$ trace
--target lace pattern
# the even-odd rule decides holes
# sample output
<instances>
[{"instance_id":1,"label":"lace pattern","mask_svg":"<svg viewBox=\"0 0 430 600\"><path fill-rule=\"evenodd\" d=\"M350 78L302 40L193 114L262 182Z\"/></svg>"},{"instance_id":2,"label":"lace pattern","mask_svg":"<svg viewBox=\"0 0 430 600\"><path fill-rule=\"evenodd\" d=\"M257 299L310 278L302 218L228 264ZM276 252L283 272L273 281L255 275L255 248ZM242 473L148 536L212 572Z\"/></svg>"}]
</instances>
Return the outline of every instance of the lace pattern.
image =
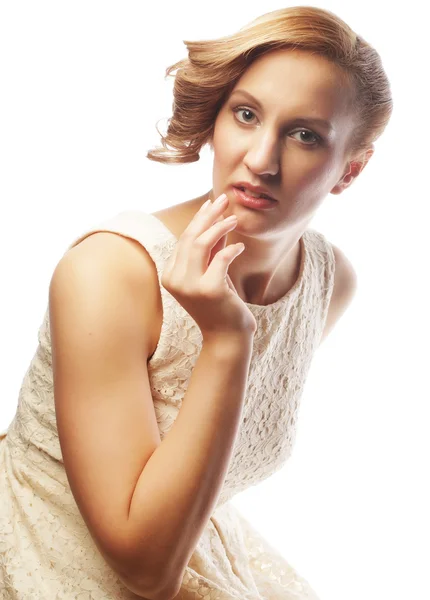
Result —
<instances>
[{"instance_id":1,"label":"lace pattern","mask_svg":"<svg viewBox=\"0 0 430 600\"><path fill-rule=\"evenodd\" d=\"M178 600L293 600L318 599L309 585L277 551L252 527L229 501L238 493L264 480L284 465L294 446L300 402L311 361L323 331L334 282L334 257L331 246L323 235L308 229L302 237L302 267L297 283L283 298L267 306L247 304L256 316L258 327L255 337L242 418L225 481L215 509L186 569ZM83 520L70 489L64 468L55 417L49 313L48 307L38 332L39 345L22 381L15 418L0 439L0 600L72 599L97 600L137 598L122 583L100 554ZM160 435L163 440L176 418L202 345L200 328L183 308L160 283L163 311L163 321L159 343L148 364L149 378ZM96 231L110 231L139 241L148 251L155 264L159 278L177 240L155 216L139 211L125 211L85 232L71 244L69 249Z\"/></svg>"}]
</instances>

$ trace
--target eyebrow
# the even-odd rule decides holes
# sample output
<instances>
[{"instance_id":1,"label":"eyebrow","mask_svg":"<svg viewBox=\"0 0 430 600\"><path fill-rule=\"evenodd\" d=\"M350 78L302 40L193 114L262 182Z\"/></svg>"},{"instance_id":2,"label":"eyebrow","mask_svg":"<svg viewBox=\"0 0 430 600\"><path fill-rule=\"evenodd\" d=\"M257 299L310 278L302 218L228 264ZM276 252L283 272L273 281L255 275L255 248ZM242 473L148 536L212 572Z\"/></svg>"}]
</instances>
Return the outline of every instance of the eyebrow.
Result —
<instances>
[{"instance_id":1,"label":"eyebrow","mask_svg":"<svg viewBox=\"0 0 430 600\"><path fill-rule=\"evenodd\" d=\"M333 126L330 122L326 120L313 117L299 117L294 120L300 122L312 122L320 125L324 127L330 131L334 130ZM261 109L263 108L260 102L251 94L245 90L241 89L237 89L230 95L239 94L239 93L249 98L253 102Z\"/></svg>"}]
</instances>

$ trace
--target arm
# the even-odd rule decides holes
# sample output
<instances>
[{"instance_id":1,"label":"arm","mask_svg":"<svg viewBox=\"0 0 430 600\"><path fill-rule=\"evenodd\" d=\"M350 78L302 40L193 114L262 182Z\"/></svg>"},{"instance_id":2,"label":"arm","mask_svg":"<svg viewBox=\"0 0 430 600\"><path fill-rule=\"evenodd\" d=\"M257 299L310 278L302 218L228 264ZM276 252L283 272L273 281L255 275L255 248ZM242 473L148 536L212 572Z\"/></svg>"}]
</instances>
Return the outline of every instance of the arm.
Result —
<instances>
[{"instance_id":1,"label":"arm","mask_svg":"<svg viewBox=\"0 0 430 600\"><path fill-rule=\"evenodd\" d=\"M339 248L332 244L333 251L335 258L335 266L334 285L323 334L320 341L320 345L332 330L337 322L344 313L350 304L355 294L357 287L357 276L353 266L347 257Z\"/></svg>"},{"instance_id":2,"label":"arm","mask_svg":"<svg viewBox=\"0 0 430 600\"><path fill-rule=\"evenodd\" d=\"M136 580L144 562L146 549L141 546L145 538L152 538L152 551L156 553L158 566L169 566L163 577L171 582L176 595L179 591L185 569L214 508L227 472L242 410L251 353L251 344L244 338L240 345L232 341L203 343L203 347L195 366L179 414L169 433L148 461L132 496L129 517Z\"/></svg>"},{"instance_id":3,"label":"arm","mask_svg":"<svg viewBox=\"0 0 430 600\"><path fill-rule=\"evenodd\" d=\"M178 417L165 439L161 443L148 379L147 362L150 351L150 335L159 287L154 264L143 248L115 234L91 235L57 264L50 286L50 319L57 423L64 464L72 492L85 522L101 554L131 591L148 599L172 599L179 590L185 568L216 504L228 467L242 409L252 348L252 338L205 340L191 377Z\"/></svg>"}]
</instances>

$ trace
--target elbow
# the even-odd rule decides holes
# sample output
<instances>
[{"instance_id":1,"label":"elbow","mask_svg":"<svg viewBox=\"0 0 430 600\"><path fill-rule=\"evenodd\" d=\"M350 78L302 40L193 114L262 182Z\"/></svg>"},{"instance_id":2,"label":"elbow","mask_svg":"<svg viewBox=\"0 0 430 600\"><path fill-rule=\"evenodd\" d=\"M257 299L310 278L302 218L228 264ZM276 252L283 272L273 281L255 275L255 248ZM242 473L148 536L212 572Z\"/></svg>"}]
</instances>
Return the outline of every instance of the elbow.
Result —
<instances>
[{"instance_id":1,"label":"elbow","mask_svg":"<svg viewBox=\"0 0 430 600\"><path fill-rule=\"evenodd\" d=\"M126 588L138 596L147 600L167 600L174 599L179 592L182 585L183 576L179 578L174 575L172 567L172 557L165 554L156 558L154 548L146 548L146 552L142 553L142 548L137 549L136 544L130 542L130 537L126 535L126 539L109 546L109 551L104 552L105 559L112 566L120 580Z\"/></svg>"},{"instance_id":2,"label":"elbow","mask_svg":"<svg viewBox=\"0 0 430 600\"><path fill-rule=\"evenodd\" d=\"M159 584L155 586L143 586L139 583L137 584L128 582L124 582L129 590L138 596L146 600L174 600L177 596L180 590L180 586L172 586L167 583L163 585L164 584Z\"/></svg>"},{"instance_id":3,"label":"elbow","mask_svg":"<svg viewBox=\"0 0 430 600\"><path fill-rule=\"evenodd\" d=\"M181 588L181 584L176 583L173 585L169 582L165 581L164 586L162 582L160 587L157 589L152 589L150 597L151 600L174 600L179 593Z\"/></svg>"},{"instance_id":4,"label":"elbow","mask_svg":"<svg viewBox=\"0 0 430 600\"><path fill-rule=\"evenodd\" d=\"M176 597L180 590L182 582L173 581L167 577L164 573L160 575L153 575L149 582L147 573L144 581L142 577L142 570L139 574L128 574L127 576L121 575L120 578L124 584L130 591L146 600L172 600Z\"/></svg>"}]
</instances>

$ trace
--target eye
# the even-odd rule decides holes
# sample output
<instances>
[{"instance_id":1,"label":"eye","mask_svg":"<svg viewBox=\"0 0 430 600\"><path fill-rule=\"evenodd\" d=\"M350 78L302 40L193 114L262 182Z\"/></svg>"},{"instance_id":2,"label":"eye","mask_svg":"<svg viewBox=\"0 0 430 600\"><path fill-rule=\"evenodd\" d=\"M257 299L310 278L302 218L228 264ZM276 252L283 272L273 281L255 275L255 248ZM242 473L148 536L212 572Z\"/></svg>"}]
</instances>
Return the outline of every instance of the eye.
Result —
<instances>
[{"instance_id":1,"label":"eye","mask_svg":"<svg viewBox=\"0 0 430 600\"><path fill-rule=\"evenodd\" d=\"M298 140L302 142L306 145L311 146L316 145L322 142L322 140L319 135L316 134L309 130L303 129L299 129L301 130L297 130L292 134L299 134L303 133L314 138L310 142L302 139ZM248 116L251 115L251 117L244 120L238 119L240 123L245 124L252 123L252 117L256 118L254 112L246 107L237 107L232 110L236 114L243 113L247 113Z\"/></svg>"},{"instance_id":2,"label":"eye","mask_svg":"<svg viewBox=\"0 0 430 600\"><path fill-rule=\"evenodd\" d=\"M244 112L255 116L253 112L249 109L245 107L237 107L233 109L233 112L236 113ZM239 120L239 121L243 123L243 121ZM245 122L249 122L247 119Z\"/></svg>"},{"instance_id":3,"label":"eye","mask_svg":"<svg viewBox=\"0 0 430 600\"><path fill-rule=\"evenodd\" d=\"M300 141L304 141L306 145L313 145L319 143L321 139L318 135L310 131L305 129L300 129L302 130L298 130L295 132L292 133L295 134L301 134L303 133L309 135L313 137L314 141L310 143L307 143L306 140L298 140Z\"/></svg>"}]
</instances>

